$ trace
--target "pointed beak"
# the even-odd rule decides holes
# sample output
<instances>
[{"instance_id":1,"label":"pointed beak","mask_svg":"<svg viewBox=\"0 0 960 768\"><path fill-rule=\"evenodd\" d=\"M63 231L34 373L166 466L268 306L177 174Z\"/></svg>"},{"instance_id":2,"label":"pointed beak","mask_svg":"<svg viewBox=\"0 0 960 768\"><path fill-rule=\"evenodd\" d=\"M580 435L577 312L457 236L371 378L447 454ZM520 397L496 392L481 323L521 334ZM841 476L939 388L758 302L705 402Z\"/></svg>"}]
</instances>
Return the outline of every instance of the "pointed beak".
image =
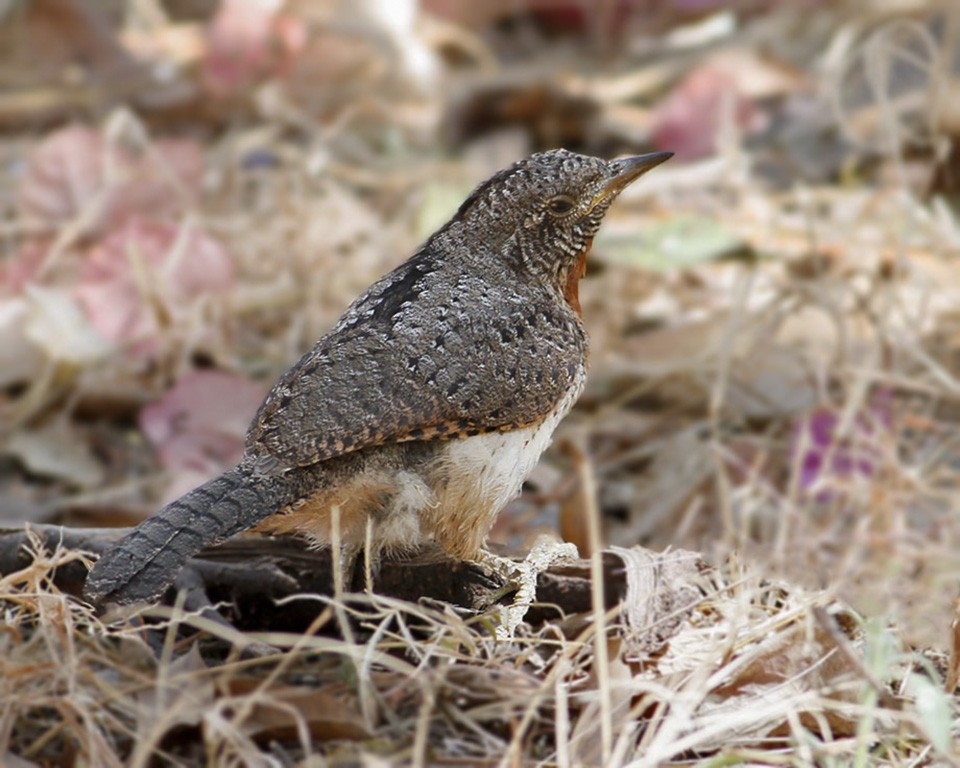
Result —
<instances>
[{"instance_id":1,"label":"pointed beak","mask_svg":"<svg viewBox=\"0 0 960 768\"><path fill-rule=\"evenodd\" d=\"M674 156L672 152L657 152L611 161L609 165L614 174L608 181L599 195L598 201L617 195L627 186L645 173Z\"/></svg>"}]
</instances>

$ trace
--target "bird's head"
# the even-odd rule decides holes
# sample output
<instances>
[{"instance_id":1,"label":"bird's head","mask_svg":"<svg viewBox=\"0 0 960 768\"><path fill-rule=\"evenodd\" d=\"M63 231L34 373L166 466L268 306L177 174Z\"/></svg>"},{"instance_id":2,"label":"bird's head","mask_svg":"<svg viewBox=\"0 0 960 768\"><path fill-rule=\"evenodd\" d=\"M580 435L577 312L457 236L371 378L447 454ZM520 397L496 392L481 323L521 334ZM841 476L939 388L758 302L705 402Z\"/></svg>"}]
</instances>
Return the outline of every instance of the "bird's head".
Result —
<instances>
[{"instance_id":1,"label":"bird's head","mask_svg":"<svg viewBox=\"0 0 960 768\"><path fill-rule=\"evenodd\" d=\"M573 308L579 312L576 287L583 273L585 256L607 210L623 189L640 176L671 157L672 153L654 153L608 161L559 149L535 154L500 172L479 186L461 207L455 219L465 231L479 238L488 254L491 247L514 268L561 291Z\"/></svg>"}]
</instances>

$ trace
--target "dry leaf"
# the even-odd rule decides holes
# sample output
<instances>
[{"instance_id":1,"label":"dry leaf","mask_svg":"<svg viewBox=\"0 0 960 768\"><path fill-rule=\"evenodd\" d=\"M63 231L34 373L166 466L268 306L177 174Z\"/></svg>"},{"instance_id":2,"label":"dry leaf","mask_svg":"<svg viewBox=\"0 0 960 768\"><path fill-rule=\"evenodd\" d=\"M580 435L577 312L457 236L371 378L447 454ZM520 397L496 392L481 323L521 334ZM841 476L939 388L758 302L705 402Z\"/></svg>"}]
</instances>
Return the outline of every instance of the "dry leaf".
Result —
<instances>
[{"instance_id":1,"label":"dry leaf","mask_svg":"<svg viewBox=\"0 0 960 768\"><path fill-rule=\"evenodd\" d=\"M739 92L751 99L762 99L793 94L810 86L810 79L803 71L792 66L780 59L774 58L778 52L765 51L761 53L754 49L743 47L730 47L718 51L708 59L712 65L727 73L735 80Z\"/></svg>"},{"instance_id":2,"label":"dry leaf","mask_svg":"<svg viewBox=\"0 0 960 768\"><path fill-rule=\"evenodd\" d=\"M762 115L750 99L744 95L736 78L724 67L709 63L694 69L660 104L652 117L652 134L656 147L675 152L679 159L687 161L704 158L713 154L722 131L729 125L745 132L756 129L763 121Z\"/></svg>"},{"instance_id":3,"label":"dry leaf","mask_svg":"<svg viewBox=\"0 0 960 768\"><path fill-rule=\"evenodd\" d=\"M17 188L18 207L23 215L58 222L69 221L94 202L102 189L102 160L103 143L100 133L86 126L74 125L55 131L38 144L28 156L26 171Z\"/></svg>"},{"instance_id":4,"label":"dry leaf","mask_svg":"<svg viewBox=\"0 0 960 768\"><path fill-rule=\"evenodd\" d=\"M255 701L248 716L238 725L245 734L261 742L293 740L298 736L298 725L304 725L312 738L323 741L332 740L358 740L371 738L373 734L365 727L363 716L348 698L334 694L330 690L280 685L268 687L261 691L262 681L238 678L230 681L230 691L239 699L238 704L249 696L255 696Z\"/></svg>"},{"instance_id":5,"label":"dry leaf","mask_svg":"<svg viewBox=\"0 0 960 768\"><path fill-rule=\"evenodd\" d=\"M133 341L145 343L141 350L149 350L151 340L161 331L161 318L174 319L192 300L202 295L226 293L233 285L234 270L231 257L217 239L188 224L179 227L155 223L136 217L110 232L90 253L82 265L80 282L74 291L93 324L104 337L116 342Z\"/></svg>"},{"instance_id":6,"label":"dry leaf","mask_svg":"<svg viewBox=\"0 0 960 768\"><path fill-rule=\"evenodd\" d=\"M656 553L641 547L626 548L613 546L609 549L622 559L626 570L627 591L621 605L621 614L625 620L626 633L624 651L626 655L652 653L669 641L688 617L693 607L702 597L697 585L703 560L698 553L681 550Z\"/></svg>"},{"instance_id":7,"label":"dry leaf","mask_svg":"<svg viewBox=\"0 0 960 768\"><path fill-rule=\"evenodd\" d=\"M590 682L583 694L576 697L584 702L569 740L569 746L573 765L584 766L611 765L604 762L602 734L604 713L598 688L600 684L596 663L591 673ZM622 643L617 638L607 641L607 656L608 662L604 671L607 687L605 695L609 696L609 714L612 731L617 738L623 738L625 733L636 732L640 726L633 710L635 692L632 687L632 671L630 665L626 663L620 650Z\"/></svg>"},{"instance_id":8,"label":"dry leaf","mask_svg":"<svg viewBox=\"0 0 960 768\"><path fill-rule=\"evenodd\" d=\"M216 371L194 371L184 375L162 398L141 410L139 422L141 428L155 448L164 467L179 475L188 474L180 480L194 484L182 489L187 490L200 482L223 471L237 462L242 454L246 430L266 393L261 387L237 375ZM181 491L181 483L176 483L173 491Z\"/></svg>"},{"instance_id":9,"label":"dry leaf","mask_svg":"<svg viewBox=\"0 0 960 768\"><path fill-rule=\"evenodd\" d=\"M267 74L282 72L290 68L293 59L301 52L307 41L307 30L305 24L297 18L281 12L284 4L281 0L221 0L216 14L207 30L206 37L207 53L201 70L201 79L206 91L217 97L226 97L238 94Z\"/></svg>"},{"instance_id":10,"label":"dry leaf","mask_svg":"<svg viewBox=\"0 0 960 768\"><path fill-rule=\"evenodd\" d=\"M20 245L11 255L0 263L0 288L4 294L13 295L21 295L25 287L36 279L37 274L47 255L50 247L50 242L46 240L28 240Z\"/></svg>"},{"instance_id":11,"label":"dry leaf","mask_svg":"<svg viewBox=\"0 0 960 768\"><path fill-rule=\"evenodd\" d=\"M6 768L40 768L40 764L22 758L11 752L7 752L0 756L0 765L2 765Z\"/></svg>"},{"instance_id":12,"label":"dry leaf","mask_svg":"<svg viewBox=\"0 0 960 768\"><path fill-rule=\"evenodd\" d=\"M816 405L821 395L811 361L806 356L794 349L772 344L761 348L739 360L730 372L724 408L745 418L759 418L780 417L801 412Z\"/></svg>"},{"instance_id":13,"label":"dry leaf","mask_svg":"<svg viewBox=\"0 0 960 768\"><path fill-rule=\"evenodd\" d=\"M694 495L712 477L715 467L712 446L703 437L703 427L699 422L677 431L650 445L650 462L642 473L631 474L627 480L634 495L629 500L629 518L624 522L607 521L608 539L612 541L630 542L645 541L655 532L668 529L672 532L676 527L674 523L681 515Z\"/></svg>"},{"instance_id":14,"label":"dry leaf","mask_svg":"<svg viewBox=\"0 0 960 768\"><path fill-rule=\"evenodd\" d=\"M29 304L25 299L19 298L0 300L0 389L13 384L27 382L39 374L43 364L43 355L37 345L27 337L26 328L29 311Z\"/></svg>"},{"instance_id":15,"label":"dry leaf","mask_svg":"<svg viewBox=\"0 0 960 768\"><path fill-rule=\"evenodd\" d=\"M17 187L17 202L21 215L57 224L83 219L85 232L95 232L132 214L167 215L183 212L195 199L203 171L203 160L199 146L191 140L165 140L134 150L131 146L108 141L100 131L83 125L72 125L53 132L37 145L28 156L26 170Z\"/></svg>"},{"instance_id":16,"label":"dry leaf","mask_svg":"<svg viewBox=\"0 0 960 768\"><path fill-rule=\"evenodd\" d=\"M738 252L747 247L743 238L714 216L701 216L686 214L678 214L649 224L638 232L635 225L630 227L613 225L602 229L595 242L596 256L600 261L649 269L668 270L688 268Z\"/></svg>"},{"instance_id":17,"label":"dry leaf","mask_svg":"<svg viewBox=\"0 0 960 768\"><path fill-rule=\"evenodd\" d=\"M418 34L419 0L355 0L349 3L343 3L341 11L357 24L368 25L389 41L397 60L394 69L400 81L411 85L422 95L429 95L440 74L440 65L437 55L425 43Z\"/></svg>"},{"instance_id":18,"label":"dry leaf","mask_svg":"<svg viewBox=\"0 0 960 768\"><path fill-rule=\"evenodd\" d=\"M41 349L54 361L82 366L91 364L105 357L111 350L111 346L88 321L77 302L63 291L33 285L26 288L28 307L25 330L26 336Z\"/></svg>"},{"instance_id":19,"label":"dry leaf","mask_svg":"<svg viewBox=\"0 0 960 768\"><path fill-rule=\"evenodd\" d=\"M17 458L32 472L38 475L57 478L80 487L95 487L103 481L104 468L92 453L89 446L73 428L69 421L62 418L55 418L43 426L30 430L23 429L14 433L7 442L6 452Z\"/></svg>"},{"instance_id":20,"label":"dry leaf","mask_svg":"<svg viewBox=\"0 0 960 768\"><path fill-rule=\"evenodd\" d=\"M212 679L204 674L207 668L200 654L199 645L193 642L187 652L170 663L163 676L157 678L155 687L143 690L137 697L137 729L138 741L146 741L157 736L156 729L161 728L160 736L177 725L198 726L215 701L215 689Z\"/></svg>"},{"instance_id":21,"label":"dry leaf","mask_svg":"<svg viewBox=\"0 0 960 768\"><path fill-rule=\"evenodd\" d=\"M796 414L814 406L821 399L815 373L823 363L823 325L808 329L807 338L800 339L793 332L793 324L773 326L758 313L746 311L740 316L726 310L717 310L707 319L690 320L650 331L626 340L624 361L609 369L619 374L652 379L649 389L666 402L682 408L703 410L726 356L730 355L731 363L727 369L725 408L739 416L753 418ZM819 350L819 355L809 350Z\"/></svg>"}]
</instances>

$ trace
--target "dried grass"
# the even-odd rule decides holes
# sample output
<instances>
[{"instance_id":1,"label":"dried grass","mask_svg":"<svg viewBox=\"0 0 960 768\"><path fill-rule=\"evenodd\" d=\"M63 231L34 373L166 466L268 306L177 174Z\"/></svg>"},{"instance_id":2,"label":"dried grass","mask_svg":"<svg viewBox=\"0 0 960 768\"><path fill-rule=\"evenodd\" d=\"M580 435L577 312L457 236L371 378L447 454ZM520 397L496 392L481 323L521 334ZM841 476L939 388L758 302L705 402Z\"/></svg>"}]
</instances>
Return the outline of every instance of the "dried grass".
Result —
<instances>
[{"instance_id":1,"label":"dried grass","mask_svg":"<svg viewBox=\"0 0 960 768\"><path fill-rule=\"evenodd\" d=\"M591 622L586 616L520 632L509 642L496 639L494 616L465 616L446 606L419 606L372 595L330 605L305 634L263 633L253 638L283 650L279 655L245 660L224 650L237 640L235 631L178 609L154 608L106 627L82 604L58 592L48 581L51 569L76 553L39 553L31 568L3 579L1 598L6 606L0 724L9 751L40 764L70 755L85 764L141 766L160 757L172 764L308 764L322 755L333 761L366 758L421 765L461 760L506 764L533 759L561 765L602 764L661 765L713 754L714 760L790 758L812 763L872 754L909 761L922 749L936 718L901 693L921 679L934 707L946 705L946 697L929 684L930 664L909 653L891 630L862 620L827 595L769 582L741 564L681 580L696 598L640 627L629 618L635 603L651 600L650 589L635 590L620 609ZM354 621L350 641L319 634L347 614ZM600 667L598 638L608 658ZM148 632L141 619L148 617L155 622ZM675 588L664 578L660 593Z\"/></svg>"}]
</instances>

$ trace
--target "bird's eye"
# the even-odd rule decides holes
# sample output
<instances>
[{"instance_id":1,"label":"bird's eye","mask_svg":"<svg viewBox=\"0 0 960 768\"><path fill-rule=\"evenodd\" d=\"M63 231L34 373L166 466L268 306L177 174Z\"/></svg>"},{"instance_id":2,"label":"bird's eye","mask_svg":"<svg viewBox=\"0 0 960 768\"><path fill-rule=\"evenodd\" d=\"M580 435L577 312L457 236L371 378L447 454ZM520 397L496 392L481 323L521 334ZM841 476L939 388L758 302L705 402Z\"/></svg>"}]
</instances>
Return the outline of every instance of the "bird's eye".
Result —
<instances>
[{"instance_id":1,"label":"bird's eye","mask_svg":"<svg viewBox=\"0 0 960 768\"><path fill-rule=\"evenodd\" d=\"M549 200L547 204L548 210L555 215L564 215L572 211L575 205L574 201L569 197L564 195L560 195Z\"/></svg>"}]
</instances>

